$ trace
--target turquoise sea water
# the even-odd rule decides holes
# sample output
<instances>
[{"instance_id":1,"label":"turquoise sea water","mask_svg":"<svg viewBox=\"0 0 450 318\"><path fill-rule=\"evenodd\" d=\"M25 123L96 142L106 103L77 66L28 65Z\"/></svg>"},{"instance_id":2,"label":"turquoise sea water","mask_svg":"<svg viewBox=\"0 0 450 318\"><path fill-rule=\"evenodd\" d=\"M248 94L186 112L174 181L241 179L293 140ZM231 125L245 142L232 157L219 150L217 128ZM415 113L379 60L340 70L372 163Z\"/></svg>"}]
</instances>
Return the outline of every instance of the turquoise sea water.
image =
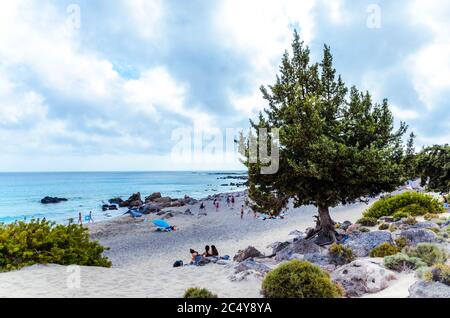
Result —
<instances>
[{"instance_id":1,"label":"turquoise sea water","mask_svg":"<svg viewBox=\"0 0 450 318\"><path fill-rule=\"evenodd\" d=\"M101 210L101 206L113 197L122 197L126 200L132 193L141 192L143 198L154 192L161 192L163 196L169 196L173 198L180 198L188 195L196 199L200 199L214 193L235 191L244 189L233 186L222 186L226 184L242 182L243 180L219 179L228 176L245 175L245 172L234 171L236 172L82 172L60 173L0 173L0 222L7 223L25 219L38 218L44 218L60 223L67 223L69 218L77 220L79 211L86 215L92 210L95 221L102 220L123 214L127 210L109 211L109 217ZM46 196L66 198L70 201L57 204L43 205L39 201Z\"/></svg>"}]
</instances>

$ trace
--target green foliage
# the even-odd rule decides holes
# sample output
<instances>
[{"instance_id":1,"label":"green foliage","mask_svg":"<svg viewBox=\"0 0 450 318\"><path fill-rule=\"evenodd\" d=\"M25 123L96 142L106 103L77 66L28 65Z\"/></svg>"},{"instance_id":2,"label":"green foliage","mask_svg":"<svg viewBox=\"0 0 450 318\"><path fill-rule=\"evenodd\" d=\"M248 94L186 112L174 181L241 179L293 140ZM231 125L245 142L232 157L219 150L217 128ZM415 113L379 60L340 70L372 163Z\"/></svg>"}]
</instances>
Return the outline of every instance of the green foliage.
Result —
<instances>
[{"instance_id":1,"label":"green foliage","mask_svg":"<svg viewBox=\"0 0 450 318\"><path fill-rule=\"evenodd\" d=\"M367 226L372 227L377 225L378 224L378 220L376 218L368 217L363 217L357 221L357 223L362 225L363 226Z\"/></svg>"},{"instance_id":2,"label":"green foliage","mask_svg":"<svg viewBox=\"0 0 450 318\"><path fill-rule=\"evenodd\" d=\"M373 249L370 253L370 257L376 257L385 258L383 257L394 255L400 252L400 249L396 246L394 246L386 242L385 242Z\"/></svg>"},{"instance_id":3,"label":"green foliage","mask_svg":"<svg viewBox=\"0 0 450 318\"><path fill-rule=\"evenodd\" d=\"M35 264L49 264L70 265L91 266L110 267L111 263L106 257L102 256L105 248L96 242L92 242L86 229L77 225L62 226L64 225L56 225L45 220L32 220L30 223L18 222L8 225L0 224L0 271L7 271L19 269L23 267Z\"/></svg>"},{"instance_id":4,"label":"green foliage","mask_svg":"<svg viewBox=\"0 0 450 318\"><path fill-rule=\"evenodd\" d=\"M355 87L349 88L336 73L330 48L325 46L323 52L323 57L321 63L312 63L310 59L310 51L295 32L291 55L287 51L281 60L280 72L274 84L261 88L263 97L267 102L268 106L256 121L250 121L253 129L250 136L240 138L240 149L246 159L243 163L248 167L249 179L249 195L253 203L253 210L264 213L279 213L292 197L296 206L314 205L323 211L319 215L322 227L333 230L335 224L331 224L328 208L342 204L355 202L362 197L376 195L384 191L392 191L403 182L403 159L405 148L402 143L402 138L408 128L401 122L398 130L394 131L394 119L387 100L375 104L369 92L361 92ZM275 174L261 173L270 165L261 161L253 162L249 145L255 145L265 150L268 145L279 145L279 168ZM272 131L268 135L266 144L262 144L260 128L279 128L278 136Z\"/></svg>"},{"instance_id":5,"label":"green foliage","mask_svg":"<svg viewBox=\"0 0 450 318\"><path fill-rule=\"evenodd\" d=\"M422 187L426 184L429 191L440 192L446 193L450 192L450 145L434 145L423 150L418 156L417 170L422 182ZM428 184L424 182L428 180Z\"/></svg>"},{"instance_id":6,"label":"green foliage","mask_svg":"<svg viewBox=\"0 0 450 318\"><path fill-rule=\"evenodd\" d=\"M421 243L414 247L408 247L403 250L408 256L420 258L424 262L429 266L440 263L445 263L447 256L445 251L440 248L436 245L428 243Z\"/></svg>"},{"instance_id":7,"label":"green foliage","mask_svg":"<svg viewBox=\"0 0 450 318\"><path fill-rule=\"evenodd\" d=\"M393 217L395 221L397 221L410 217L410 214L406 212L400 210L400 211L395 212L392 216Z\"/></svg>"},{"instance_id":8,"label":"green foliage","mask_svg":"<svg viewBox=\"0 0 450 318\"><path fill-rule=\"evenodd\" d=\"M424 279L428 281L433 281L442 283L450 286L450 266L446 264L436 264L431 268L426 271L423 275Z\"/></svg>"},{"instance_id":9,"label":"green foliage","mask_svg":"<svg viewBox=\"0 0 450 318\"><path fill-rule=\"evenodd\" d=\"M406 254L402 253L397 253L397 254L390 256L386 256L384 259L384 264L386 268L400 272L402 271L413 270L417 269L421 267L426 267L426 263L421 260L420 258L416 257L411 257Z\"/></svg>"},{"instance_id":10,"label":"green foliage","mask_svg":"<svg viewBox=\"0 0 450 318\"><path fill-rule=\"evenodd\" d=\"M404 219L403 223L409 225L414 225L418 223L418 222L415 217L410 216L408 217L405 219Z\"/></svg>"},{"instance_id":11,"label":"green foliage","mask_svg":"<svg viewBox=\"0 0 450 318\"><path fill-rule=\"evenodd\" d=\"M217 298L219 297L215 294L214 294L208 290L203 288L204 289L198 288L190 288L186 290L184 295L183 298Z\"/></svg>"},{"instance_id":12,"label":"green foliage","mask_svg":"<svg viewBox=\"0 0 450 318\"><path fill-rule=\"evenodd\" d=\"M362 226L359 230L360 232L365 233L370 232L370 229L363 227Z\"/></svg>"},{"instance_id":13,"label":"green foliage","mask_svg":"<svg viewBox=\"0 0 450 318\"><path fill-rule=\"evenodd\" d=\"M439 219L439 215L438 214L428 213L424 215L424 219L428 221L430 221L434 219Z\"/></svg>"},{"instance_id":14,"label":"green foliage","mask_svg":"<svg viewBox=\"0 0 450 318\"><path fill-rule=\"evenodd\" d=\"M394 232L398 230L398 227L396 225L392 224L389 226L389 231L392 232Z\"/></svg>"},{"instance_id":15,"label":"green foliage","mask_svg":"<svg viewBox=\"0 0 450 318\"><path fill-rule=\"evenodd\" d=\"M373 204L369 209L365 211L364 216L369 217L379 218L383 216L391 216L398 212L401 212L406 214L415 216L424 215L427 213L442 213L444 210L441 203L430 195L414 192L405 192L398 195L383 198Z\"/></svg>"},{"instance_id":16,"label":"green foliage","mask_svg":"<svg viewBox=\"0 0 450 318\"><path fill-rule=\"evenodd\" d=\"M387 223L383 223L377 228L380 230L388 230L389 228L389 224Z\"/></svg>"},{"instance_id":17,"label":"green foliage","mask_svg":"<svg viewBox=\"0 0 450 318\"><path fill-rule=\"evenodd\" d=\"M396 245L400 250L410 245L410 241L405 237L398 237L398 238L394 240Z\"/></svg>"},{"instance_id":18,"label":"green foliage","mask_svg":"<svg viewBox=\"0 0 450 318\"><path fill-rule=\"evenodd\" d=\"M267 274L262 283L262 292L265 298L339 298L343 297L343 291L339 286L331 281L329 274L322 270L319 266L306 262L302 262L298 260L294 260L282 264Z\"/></svg>"},{"instance_id":19,"label":"green foliage","mask_svg":"<svg viewBox=\"0 0 450 318\"><path fill-rule=\"evenodd\" d=\"M329 254L331 261L332 264L339 266L349 263L355 260L357 258L356 257L351 248L342 245L340 244L334 243L330 246L329 250Z\"/></svg>"}]
</instances>

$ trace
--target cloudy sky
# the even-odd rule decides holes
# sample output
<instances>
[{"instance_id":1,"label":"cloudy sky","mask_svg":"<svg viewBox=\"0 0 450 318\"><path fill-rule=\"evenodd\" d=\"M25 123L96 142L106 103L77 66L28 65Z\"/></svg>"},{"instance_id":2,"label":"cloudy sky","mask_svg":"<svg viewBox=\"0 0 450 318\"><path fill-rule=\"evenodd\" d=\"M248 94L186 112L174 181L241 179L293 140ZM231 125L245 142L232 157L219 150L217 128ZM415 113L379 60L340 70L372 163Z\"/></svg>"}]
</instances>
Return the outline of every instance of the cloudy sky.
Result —
<instances>
[{"instance_id":1,"label":"cloudy sky","mask_svg":"<svg viewBox=\"0 0 450 318\"><path fill-rule=\"evenodd\" d=\"M234 161L220 162L216 159L201 163L188 160L174 161L173 151L180 142L177 136L180 128L200 127L214 136L228 128L246 127L250 118L264 107L259 91L259 85L272 83L282 54L289 47L293 29L297 27L303 39L311 48L314 60L319 59L324 42L332 46L337 69L347 83L372 92L376 100L386 97L390 100L396 119L406 121L418 136L418 144L445 143L450 141L450 114L448 104L450 94L450 2L436 0L372 1L276 0L84 0L80 1L16 0L3 3L0 12L0 171L137 170L154 170L240 168Z\"/></svg>"}]
</instances>

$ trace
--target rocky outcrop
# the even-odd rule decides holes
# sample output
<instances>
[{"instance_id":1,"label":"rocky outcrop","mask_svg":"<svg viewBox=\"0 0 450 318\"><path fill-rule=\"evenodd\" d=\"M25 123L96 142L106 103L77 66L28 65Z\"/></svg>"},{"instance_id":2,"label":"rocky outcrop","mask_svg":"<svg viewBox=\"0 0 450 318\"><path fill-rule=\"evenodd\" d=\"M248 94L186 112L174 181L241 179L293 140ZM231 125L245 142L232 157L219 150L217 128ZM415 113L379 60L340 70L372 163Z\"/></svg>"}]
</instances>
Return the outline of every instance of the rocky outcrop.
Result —
<instances>
[{"instance_id":1,"label":"rocky outcrop","mask_svg":"<svg viewBox=\"0 0 450 318\"><path fill-rule=\"evenodd\" d=\"M331 276L334 281L340 284L344 287L347 296L352 297L359 297L367 293L376 293L388 287L391 281L397 279L396 274L393 272L382 267L378 264L366 259L360 259L339 268L333 272Z\"/></svg>"},{"instance_id":2,"label":"rocky outcrop","mask_svg":"<svg viewBox=\"0 0 450 318\"><path fill-rule=\"evenodd\" d=\"M114 200L115 201L119 202L119 207L138 208L140 208L143 204L143 202L141 198L141 194L139 192L134 194L127 200L123 201L118 200L118 198L116 199L111 199L110 202Z\"/></svg>"},{"instance_id":3,"label":"rocky outcrop","mask_svg":"<svg viewBox=\"0 0 450 318\"><path fill-rule=\"evenodd\" d=\"M102 211L106 212L107 211L114 210L118 210L118 209L117 205L113 205L115 204L111 205L106 204L102 206Z\"/></svg>"},{"instance_id":4,"label":"rocky outcrop","mask_svg":"<svg viewBox=\"0 0 450 318\"><path fill-rule=\"evenodd\" d=\"M319 246L311 241L303 239L295 241L287 246L276 253L275 260L278 262L289 260L293 254L302 254L300 255L321 253L324 250Z\"/></svg>"},{"instance_id":5,"label":"rocky outcrop","mask_svg":"<svg viewBox=\"0 0 450 318\"><path fill-rule=\"evenodd\" d=\"M368 256L371 251L376 247L383 243L387 242L393 244L393 241L391 233L386 231L375 231L371 232L355 232L349 235L348 239L344 245L352 249L356 256L360 257L364 257Z\"/></svg>"},{"instance_id":6,"label":"rocky outcrop","mask_svg":"<svg viewBox=\"0 0 450 318\"><path fill-rule=\"evenodd\" d=\"M145 215L149 215L148 214L160 212L161 208L161 206L157 204L153 203L145 203L139 210L139 212Z\"/></svg>"},{"instance_id":7,"label":"rocky outcrop","mask_svg":"<svg viewBox=\"0 0 450 318\"><path fill-rule=\"evenodd\" d=\"M247 259L235 266L235 273L238 273L249 270L253 270L258 272L262 274L264 274L270 271L271 269L270 267L265 264L259 263L252 259Z\"/></svg>"},{"instance_id":8,"label":"rocky outcrop","mask_svg":"<svg viewBox=\"0 0 450 318\"><path fill-rule=\"evenodd\" d=\"M239 250L235 256L234 256L233 260L237 262L242 262L247 259L251 258L264 257L264 255L258 250L254 247L252 246L250 246L243 250Z\"/></svg>"},{"instance_id":9,"label":"rocky outcrop","mask_svg":"<svg viewBox=\"0 0 450 318\"><path fill-rule=\"evenodd\" d=\"M450 286L443 284L439 282L431 282L419 281L412 285L409 289L409 298L450 298Z\"/></svg>"},{"instance_id":10,"label":"rocky outcrop","mask_svg":"<svg viewBox=\"0 0 450 318\"><path fill-rule=\"evenodd\" d=\"M433 231L426 229L415 228L411 228L409 229L403 230L397 235L400 237L404 237L408 239L412 245L416 245L420 243L430 243L435 241L437 236Z\"/></svg>"},{"instance_id":11,"label":"rocky outcrop","mask_svg":"<svg viewBox=\"0 0 450 318\"><path fill-rule=\"evenodd\" d=\"M113 198L108 201L111 204L119 205L120 207L120 203L121 204L125 201L122 198L118 197L117 198Z\"/></svg>"},{"instance_id":12,"label":"rocky outcrop","mask_svg":"<svg viewBox=\"0 0 450 318\"><path fill-rule=\"evenodd\" d=\"M156 200L161 198L162 196L160 192L156 192L152 194L145 198L145 202L147 203L148 202L152 202Z\"/></svg>"},{"instance_id":13,"label":"rocky outcrop","mask_svg":"<svg viewBox=\"0 0 450 318\"><path fill-rule=\"evenodd\" d=\"M52 197L48 197L48 196L44 198L41 201L42 204L55 204L63 202L67 202L69 200L65 198Z\"/></svg>"}]
</instances>

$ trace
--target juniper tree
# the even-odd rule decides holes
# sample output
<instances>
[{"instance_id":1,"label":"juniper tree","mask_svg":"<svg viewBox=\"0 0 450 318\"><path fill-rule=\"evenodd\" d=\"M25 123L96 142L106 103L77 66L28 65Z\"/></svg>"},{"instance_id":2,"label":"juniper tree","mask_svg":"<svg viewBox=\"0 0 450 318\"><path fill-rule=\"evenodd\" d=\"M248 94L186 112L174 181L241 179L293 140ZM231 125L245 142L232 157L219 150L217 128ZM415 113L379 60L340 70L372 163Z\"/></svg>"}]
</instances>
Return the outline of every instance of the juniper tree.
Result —
<instances>
[{"instance_id":1,"label":"juniper tree","mask_svg":"<svg viewBox=\"0 0 450 318\"><path fill-rule=\"evenodd\" d=\"M446 193L450 192L450 145L434 145L434 146L426 148L418 155L417 170L423 186L427 185L427 189L431 191L436 191Z\"/></svg>"},{"instance_id":2,"label":"juniper tree","mask_svg":"<svg viewBox=\"0 0 450 318\"><path fill-rule=\"evenodd\" d=\"M256 121L250 121L256 139L259 133L258 128L279 128L279 139L274 141L269 133L269 142L279 143L280 160L278 173L272 174L261 174L261 168L265 165L260 162L253 163L249 160L248 139L245 148L246 160L244 160L249 172L249 197L255 210L262 213L278 214L292 198L295 206L314 205L318 208L318 219L316 229L309 236L320 233L330 240L336 240L335 231L335 224L330 215L329 209L338 205L353 203L367 196L374 196L385 191L391 191L401 184L403 172L404 148L402 138L408 127L402 122L397 130L394 130L393 117L386 99L380 104L374 103L369 92L362 93L355 87L348 88L333 67L333 59L330 48L325 44L321 63L311 63L310 58L310 51L295 31L291 54L285 52L275 83L267 87L260 87L268 106Z\"/></svg>"}]
</instances>

